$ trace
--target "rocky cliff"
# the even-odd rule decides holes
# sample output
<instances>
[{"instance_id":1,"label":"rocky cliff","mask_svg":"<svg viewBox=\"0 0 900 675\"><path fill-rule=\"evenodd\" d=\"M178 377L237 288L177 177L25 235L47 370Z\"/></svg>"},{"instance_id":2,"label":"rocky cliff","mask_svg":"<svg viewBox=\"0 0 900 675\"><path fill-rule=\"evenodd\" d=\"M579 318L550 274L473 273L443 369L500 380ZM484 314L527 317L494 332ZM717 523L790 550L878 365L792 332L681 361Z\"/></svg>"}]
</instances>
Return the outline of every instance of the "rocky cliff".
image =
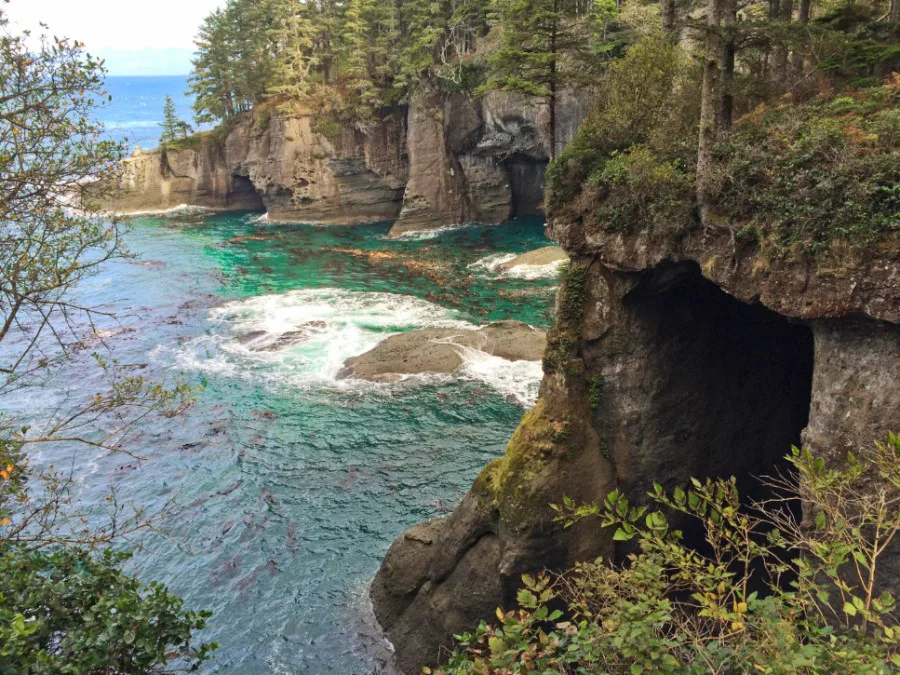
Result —
<instances>
[{"instance_id":1,"label":"rocky cliff","mask_svg":"<svg viewBox=\"0 0 900 675\"><path fill-rule=\"evenodd\" d=\"M208 134L195 137L178 149L137 153L124 162L120 184L108 203L110 209L121 213L167 209L183 204L226 210L265 209L273 221L339 223L396 220L392 234L469 222L502 223L516 216L538 214L542 200L543 175L550 155L546 110L500 92L478 100L462 94L424 93L410 105L383 111L381 122L363 130L310 115L265 117L248 114L225 135ZM561 147L573 137L586 111L586 101L568 96L558 105L557 147Z\"/></svg>"},{"instance_id":2,"label":"rocky cliff","mask_svg":"<svg viewBox=\"0 0 900 675\"><path fill-rule=\"evenodd\" d=\"M568 530L553 522L551 506L567 496L581 502L600 501L614 487L641 503L654 481L670 489L696 477L737 475L743 495L765 489L757 477L778 471L792 444L804 443L832 463L900 428L900 245L895 235L848 258L838 268L801 255L776 255L756 243L741 241L726 223L697 223L670 231L613 231L597 220L588 202L551 212L550 233L572 258L559 295L557 324L548 334L541 399L524 417L504 456L486 467L452 515L413 528L394 542L370 590L377 616L396 648L399 667L408 674L436 662L451 636L492 617L496 606L514 607L520 575L545 569L563 569L580 560L624 555L609 533L587 520ZM900 591L900 542L889 553L882 586Z\"/></svg>"}]
</instances>

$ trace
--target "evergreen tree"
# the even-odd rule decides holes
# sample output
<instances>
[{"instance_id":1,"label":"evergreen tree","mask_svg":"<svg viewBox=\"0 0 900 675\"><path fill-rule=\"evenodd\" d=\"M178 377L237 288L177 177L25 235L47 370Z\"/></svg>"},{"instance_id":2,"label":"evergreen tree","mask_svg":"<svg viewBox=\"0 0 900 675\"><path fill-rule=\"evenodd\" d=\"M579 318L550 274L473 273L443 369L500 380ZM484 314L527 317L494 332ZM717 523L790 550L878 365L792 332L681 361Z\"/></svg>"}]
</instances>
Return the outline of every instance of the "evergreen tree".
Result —
<instances>
[{"instance_id":1,"label":"evergreen tree","mask_svg":"<svg viewBox=\"0 0 900 675\"><path fill-rule=\"evenodd\" d=\"M573 81L566 58L576 53L580 37L571 7L562 0L494 0L501 29L501 47L487 57L490 78L482 90L499 89L511 91L540 100L547 106L549 115L548 127L551 160L555 157L557 140L556 108L560 91Z\"/></svg>"},{"instance_id":2,"label":"evergreen tree","mask_svg":"<svg viewBox=\"0 0 900 675\"><path fill-rule=\"evenodd\" d=\"M299 97L307 93L314 70L319 65L318 42L318 31L314 14L314 4L298 3L293 0L272 0L270 5L271 19L270 38L276 54L272 70L272 82L269 88L270 92L286 94Z\"/></svg>"},{"instance_id":3,"label":"evergreen tree","mask_svg":"<svg viewBox=\"0 0 900 675\"><path fill-rule=\"evenodd\" d=\"M160 126L162 129L160 140L161 145L164 146L173 143L178 137L183 124L177 117L176 108L173 99L168 95L166 95L163 111L163 120Z\"/></svg>"},{"instance_id":4,"label":"evergreen tree","mask_svg":"<svg viewBox=\"0 0 900 675\"><path fill-rule=\"evenodd\" d=\"M377 5L377 0L350 0L347 7L342 38L346 46L347 57L344 73L354 108L360 118L365 119L371 118L375 110L382 102L374 80L372 66L374 62L373 43L374 22Z\"/></svg>"},{"instance_id":5,"label":"evergreen tree","mask_svg":"<svg viewBox=\"0 0 900 675\"><path fill-rule=\"evenodd\" d=\"M234 73L229 51L231 47L229 18L223 10L218 9L206 17L195 40L196 52L195 57L192 61L193 71L189 81L189 94L193 96L195 119L200 123L231 119L237 112L234 100Z\"/></svg>"}]
</instances>

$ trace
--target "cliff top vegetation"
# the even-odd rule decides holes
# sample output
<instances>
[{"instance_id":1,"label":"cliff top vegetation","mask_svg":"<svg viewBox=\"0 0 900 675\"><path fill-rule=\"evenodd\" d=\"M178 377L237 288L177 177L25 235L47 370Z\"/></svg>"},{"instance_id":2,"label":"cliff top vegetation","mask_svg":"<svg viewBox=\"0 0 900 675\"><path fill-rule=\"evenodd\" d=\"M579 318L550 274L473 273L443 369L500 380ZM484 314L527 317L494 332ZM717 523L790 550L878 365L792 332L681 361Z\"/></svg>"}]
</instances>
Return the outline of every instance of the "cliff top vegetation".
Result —
<instances>
[{"instance_id":1,"label":"cliff top vegetation","mask_svg":"<svg viewBox=\"0 0 900 675\"><path fill-rule=\"evenodd\" d=\"M643 37L607 69L598 87L598 101L576 138L548 171L547 206L552 217L579 217L602 231L677 238L700 226L729 228L737 243L758 246L775 256L826 258L896 245L900 228L898 124L898 25L877 21L880 8L852 5L827 8L819 15L762 20L752 4L733 13L738 23L714 29L716 57L712 82L702 63L704 50L677 44L663 30Z\"/></svg>"}]
</instances>

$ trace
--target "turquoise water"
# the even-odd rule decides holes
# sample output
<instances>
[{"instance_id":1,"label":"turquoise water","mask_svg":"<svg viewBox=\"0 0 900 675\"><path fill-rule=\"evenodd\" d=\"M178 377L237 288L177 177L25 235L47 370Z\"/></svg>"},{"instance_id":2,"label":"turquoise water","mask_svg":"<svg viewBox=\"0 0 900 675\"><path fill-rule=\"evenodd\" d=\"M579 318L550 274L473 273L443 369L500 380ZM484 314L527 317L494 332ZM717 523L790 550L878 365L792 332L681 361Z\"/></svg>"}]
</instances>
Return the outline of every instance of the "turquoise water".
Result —
<instances>
[{"instance_id":1,"label":"turquoise water","mask_svg":"<svg viewBox=\"0 0 900 675\"><path fill-rule=\"evenodd\" d=\"M365 591L389 545L405 528L451 510L487 461L501 454L525 407L534 403L540 376L540 365L477 357L454 376L417 377L386 386L334 378L344 359L366 350L393 332L428 326L468 326L511 317L546 328L550 322L556 281L551 270L534 270L524 278L503 277L495 262L547 244L541 221L519 221L496 227L473 227L444 231L431 238L387 239L388 224L340 227L273 225L257 222L258 214L180 216L137 219L127 240L140 260L115 262L80 290L83 301L115 310L120 320L99 326L114 357L150 378L176 377L206 385L194 407L181 417L144 428L129 444L147 461L58 450L39 461L72 466L84 503L96 503L113 488L120 500L158 509L174 498L179 510L159 523L168 535L144 535L130 568L142 578L163 580L191 606L215 612L206 636L222 643L206 673L383 673L388 648L371 626ZM63 371L40 397L88 394L102 386L79 361ZM280 346L278 336L300 328L304 340ZM36 399L22 398L14 407L34 406Z\"/></svg>"}]
</instances>

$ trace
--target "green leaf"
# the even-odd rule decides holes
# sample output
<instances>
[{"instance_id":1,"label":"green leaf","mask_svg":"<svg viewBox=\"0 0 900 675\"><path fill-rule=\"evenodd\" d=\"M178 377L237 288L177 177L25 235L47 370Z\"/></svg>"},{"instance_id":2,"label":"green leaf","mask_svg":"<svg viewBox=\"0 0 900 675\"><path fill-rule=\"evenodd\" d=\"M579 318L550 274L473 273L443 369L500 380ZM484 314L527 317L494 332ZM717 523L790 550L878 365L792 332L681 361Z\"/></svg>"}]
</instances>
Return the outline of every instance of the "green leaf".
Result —
<instances>
[{"instance_id":1,"label":"green leaf","mask_svg":"<svg viewBox=\"0 0 900 675\"><path fill-rule=\"evenodd\" d=\"M522 608L531 609L535 608L537 605L537 598L532 592L526 589L523 589L518 592L517 597L518 603Z\"/></svg>"},{"instance_id":2,"label":"green leaf","mask_svg":"<svg viewBox=\"0 0 900 675\"><path fill-rule=\"evenodd\" d=\"M503 638L494 636L489 638L488 644L492 655L496 657L505 652L507 648L507 644Z\"/></svg>"},{"instance_id":3,"label":"green leaf","mask_svg":"<svg viewBox=\"0 0 900 675\"><path fill-rule=\"evenodd\" d=\"M619 527L615 532L613 536L613 540L618 541L628 541L634 538Z\"/></svg>"},{"instance_id":4,"label":"green leaf","mask_svg":"<svg viewBox=\"0 0 900 675\"><path fill-rule=\"evenodd\" d=\"M853 604L849 602L845 602L843 608L844 612L850 616L855 616L857 613L857 609Z\"/></svg>"}]
</instances>

